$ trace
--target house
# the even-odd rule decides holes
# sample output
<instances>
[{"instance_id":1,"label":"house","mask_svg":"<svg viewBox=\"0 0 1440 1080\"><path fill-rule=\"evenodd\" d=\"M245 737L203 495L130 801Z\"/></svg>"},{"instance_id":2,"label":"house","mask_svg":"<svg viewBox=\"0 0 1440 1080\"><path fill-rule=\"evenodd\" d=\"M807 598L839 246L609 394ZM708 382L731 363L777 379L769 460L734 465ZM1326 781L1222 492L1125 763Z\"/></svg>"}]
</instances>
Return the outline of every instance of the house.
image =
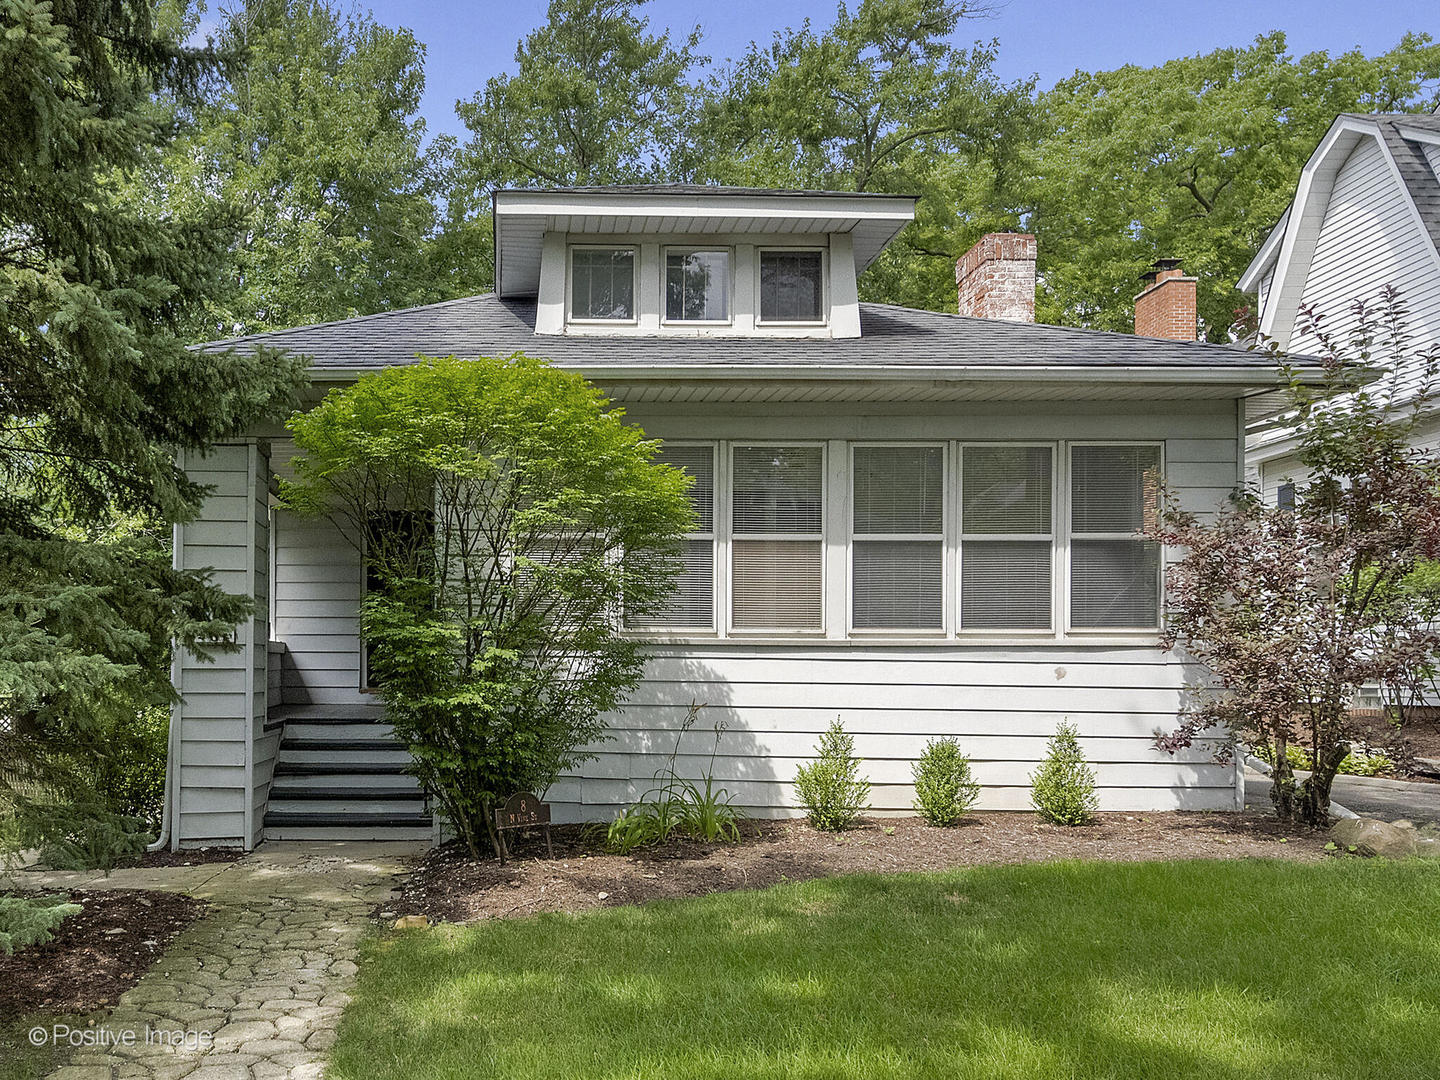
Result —
<instances>
[{"instance_id":1,"label":"house","mask_svg":"<svg viewBox=\"0 0 1440 1080\"><path fill-rule=\"evenodd\" d=\"M1258 332L1290 353L1314 353L1318 346L1303 314L1308 308L1323 316L1325 326L1342 340L1354 320L1350 310L1356 300L1375 305L1386 285L1397 289L1408 311L1408 327L1417 351L1440 344L1440 115L1395 114L1383 115L1342 114L1337 118L1301 172L1295 198L1237 284L1240 289L1258 295ZM1261 423L1251 432L1247 448L1250 475L1270 502L1293 498L1295 483L1307 478L1296 456L1293 432L1278 423ZM1414 365L1393 374L1376 388L1402 406L1417 382ZM1425 418L1415 435L1420 446L1440 446L1440 415Z\"/></svg>"},{"instance_id":2,"label":"house","mask_svg":"<svg viewBox=\"0 0 1440 1080\"><path fill-rule=\"evenodd\" d=\"M1170 339L1034 325L1035 238L988 235L957 264L958 315L858 302L856 278L913 216L913 198L845 193L645 186L498 192L494 198L496 292L429 306L248 337L205 348L272 346L312 357L316 394L417 355L538 355L596 382L693 477L699 521L673 611L642 632L654 642L645 683L615 717L597 758L547 792L558 820L604 819L648 788L692 699L726 724L714 775L754 815L792 813L791 777L837 714L856 737L878 811L909 811L911 764L930 737L956 735L974 759L983 808L1028 809L1030 775L1060 721L1077 723L1107 810L1239 809L1242 778L1202 744L1175 757L1154 750L1153 733L1172 724L1195 669L1157 647L1163 552L1136 537L1162 480L1186 508L1213 513L1240 480L1246 424L1277 384L1270 362L1242 348L1195 342L1194 281L1167 263L1138 300L1141 325ZM215 487L199 519L177 529L176 558L257 599L255 618L239 629L240 652L208 664L177 657L170 810L174 845L252 844L264 837L429 837L433 823L368 687L357 617L365 579L357 552L331 524L299 520L275 504L272 482L294 455L283 429L264 431L186 461L192 476ZM710 734L682 747L681 769L702 767Z\"/></svg>"}]
</instances>

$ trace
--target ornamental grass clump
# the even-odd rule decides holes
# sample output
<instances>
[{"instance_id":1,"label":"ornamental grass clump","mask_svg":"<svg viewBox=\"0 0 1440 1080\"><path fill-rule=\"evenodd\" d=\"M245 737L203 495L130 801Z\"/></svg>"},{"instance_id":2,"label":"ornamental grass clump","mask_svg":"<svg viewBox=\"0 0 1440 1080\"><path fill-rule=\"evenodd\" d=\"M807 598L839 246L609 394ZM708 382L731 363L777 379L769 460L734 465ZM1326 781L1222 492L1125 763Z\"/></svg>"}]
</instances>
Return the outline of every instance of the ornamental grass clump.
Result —
<instances>
[{"instance_id":1,"label":"ornamental grass clump","mask_svg":"<svg viewBox=\"0 0 1440 1080\"><path fill-rule=\"evenodd\" d=\"M915 790L914 809L929 824L942 827L952 825L967 813L978 797L981 786L973 780L969 759L954 738L947 737L929 741L921 757L912 766Z\"/></svg>"},{"instance_id":2,"label":"ornamental grass clump","mask_svg":"<svg viewBox=\"0 0 1440 1080\"><path fill-rule=\"evenodd\" d=\"M816 758L811 764L798 768L795 780L796 794L812 825L821 830L837 832L850 828L861 813L869 807L870 782L859 777L860 759L854 755L854 740L845 731L838 717L818 741Z\"/></svg>"},{"instance_id":3,"label":"ornamental grass clump","mask_svg":"<svg viewBox=\"0 0 1440 1080\"><path fill-rule=\"evenodd\" d=\"M1078 741L1078 732L1072 724L1061 723L1048 744L1046 757L1037 771L1031 775L1033 805L1042 819L1055 824L1073 826L1089 823L1097 807L1094 772L1087 763Z\"/></svg>"}]
</instances>

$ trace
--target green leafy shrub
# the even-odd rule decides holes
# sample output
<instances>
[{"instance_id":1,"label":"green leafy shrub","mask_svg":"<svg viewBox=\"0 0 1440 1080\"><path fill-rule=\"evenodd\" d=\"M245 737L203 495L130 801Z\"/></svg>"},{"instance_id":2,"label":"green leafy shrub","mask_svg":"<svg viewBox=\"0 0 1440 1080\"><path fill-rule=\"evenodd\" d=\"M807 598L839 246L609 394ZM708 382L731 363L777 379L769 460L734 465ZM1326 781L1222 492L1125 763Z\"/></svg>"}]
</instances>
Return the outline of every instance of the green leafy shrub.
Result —
<instances>
[{"instance_id":1,"label":"green leafy shrub","mask_svg":"<svg viewBox=\"0 0 1440 1080\"><path fill-rule=\"evenodd\" d=\"M1039 815L1046 821L1067 826L1081 825L1089 822L1097 807L1094 772L1088 765L1079 744L1077 729L1071 724L1061 723L1048 744L1046 758L1032 777L1032 802Z\"/></svg>"},{"instance_id":2,"label":"green leafy shrub","mask_svg":"<svg viewBox=\"0 0 1440 1080\"><path fill-rule=\"evenodd\" d=\"M158 831L162 813L170 708L163 704L139 710L133 722L116 731L105 755L97 760L97 788L105 793L110 809L118 815L142 820L151 831Z\"/></svg>"},{"instance_id":3,"label":"green leafy shrub","mask_svg":"<svg viewBox=\"0 0 1440 1080\"><path fill-rule=\"evenodd\" d=\"M1356 749L1351 751L1342 761L1337 770L1340 774L1363 776L1376 776L1391 772L1394 768L1394 762L1384 751ZM1286 758L1292 769L1311 771L1314 766L1313 759L1308 750L1292 743L1286 745ZM1274 765L1274 750L1267 745L1255 748L1255 755L1268 764Z\"/></svg>"},{"instance_id":4,"label":"green leafy shrub","mask_svg":"<svg viewBox=\"0 0 1440 1080\"><path fill-rule=\"evenodd\" d=\"M815 761L796 770L795 792L812 825L824 831L842 831L852 826L858 815L868 808L870 782L859 778L860 759L854 756L854 742L837 718L819 740Z\"/></svg>"},{"instance_id":5,"label":"green leafy shrub","mask_svg":"<svg viewBox=\"0 0 1440 1080\"><path fill-rule=\"evenodd\" d=\"M930 825L950 826L964 816L978 798L980 787L973 779L969 757L963 753L957 740L947 737L929 741L920 759L912 765L915 790L914 809Z\"/></svg>"},{"instance_id":6,"label":"green leafy shrub","mask_svg":"<svg viewBox=\"0 0 1440 1080\"><path fill-rule=\"evenodd\" d=\"M665 611L672 601L685 535L695 521L686 473L654 459L659 448L581 377L518 354L508 357L430 359L364 376L288 422L298 449L294 482L281 484L285 500L298 513L329 518L359 540L371 588L360 615L370 667L394 730L410 749L414 772L473 856L487 839L496 846L493 810L517 790L544 792L560 774L593 757L606 732L605 716L624 701L642 678L646 645L625 627Z\"/></svg>"},{"instance_id":7,"label":"green leafy shrub","mask_svg":"<svg viewBox=\"0 0 1440 1080\"><path fill-rule=\"evenodd\" d=\"M54 931L64 919L81 911L83 905L67 902L64 897L52 896L29 897L11 896L0 896L0 951L11 956L17 948L46 943L53 937Z\"/></svg>"}]
</instances>

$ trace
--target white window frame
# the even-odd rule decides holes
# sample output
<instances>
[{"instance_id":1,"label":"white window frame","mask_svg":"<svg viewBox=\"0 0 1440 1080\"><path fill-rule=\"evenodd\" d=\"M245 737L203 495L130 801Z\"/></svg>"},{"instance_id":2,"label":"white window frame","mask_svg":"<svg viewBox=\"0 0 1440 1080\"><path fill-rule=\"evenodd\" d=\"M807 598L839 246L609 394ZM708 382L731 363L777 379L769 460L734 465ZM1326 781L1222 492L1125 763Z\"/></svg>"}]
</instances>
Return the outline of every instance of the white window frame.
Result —
<instances>
[{"instance_id":1,"label":"white window frame","mask_svg":"<svg viewBox=\"0 0 1440 1080\"><path fill-rule=\"evenodd\" d=\"M678 440L664 439L664 447L708 447L712 452L712 485L711 527L708 531L700 530L684 534L685 542L709 540L712 548L712 610L710 623L690 625L639 622L626 624L625 630L653 636L690 637L716 637L721 623L720 608L720 584L721 572L719 539L721 530L722 505L720 499L721 443L714 440Z\"/></svg>"},{"instance_id":2,"label":"white window frame","mask_svg":"<svg viewBox=\"0 0 1440 1080\"><path fill-rule=\"evenodd\" d=\"M783 328L788 327L812 328L828 326L830 306L830 270L828 249L821 246L797 246L756 246L754 273L754 320L757 327ZM820 256L821 279L820 286L820 318L816 320L766 320L763 314L763 258L769 254L797 254L817 252Z\"/></svg>"},{"instance_id":3,"label":"white window frame","mask_svg":"<svg viewBox=\"0 0 1440 1080\"><path fill-rule=\"evenodd\" d=\"M1062 601L1068 598L1068 590L1061 595L1061 577L1067 577L1061 570L1061 530L1057 523L1062 501L1060 468L1062 458L1056 441L1038 440L977 440L957 442L954 485L957 518L955 552L954 604L956 636L963 639L982 638L1017 638L1056 639L1062 624ZM966 540L979 541L1018 541L1037 542L1048 540L1051 546L1051 609L1050 626L1042 628L1002 628L988 627L968 628L963 625L963 572L964 544ZM1048 536L1040 534L1020 534L970 533L965 530L964 513L964 452L969 447L1032 447L1049 448L1051 455L1050 532ZM1063 618L1068 622L1068 610Z\"/></svg>"},{"instance_id":4,"label":"white window frame","mask_svg":"<svg viewBox=\"0 0 1440 1080\"><path fill-rule=\"evenodd\" d=\"M828 602L829 585L826 552L828 540L825 526L831 498L826 441L813 439L733 439L724 443L724 489L723 516L725 601L724 630L726 636L734 638L773 637L824 638L829 615ZM803 628L736 627L734 623L733 600L734 566L734 545L735 541L801 541L818 543L820 547L820 604L818 626ZM741 533L735 531L733 496L734 454L739 448L819 448L821 457L821 500L820 529L815 533Z\"/></svg>"},{"instance_id":5,"label":"white window frame","mask_svg":"<svg viewBox=\"0 0 1440 1080\"><path fill-rule=\"evenodd\" d=\"M1073 481L1073 451L1075 447L1129 446L1152 447L1158 450L1158 468L1163 483L1166 473L1166 444L1164 440L1149 439L1137 440L1074 439L1065 441L1064 464L1065 473L1063 534L1065 538L1064 583L1065 635L1081 638L1094 637L1152 635L1159 633L1163 626L1165 547L1160 545L1160 555L1157 561L1157 599L1155 624L1148 626L1122 627L1078 627L1073 624L1071 605L1072 554L1071 541L1076 540L1127 540L1139 542L1138 532L1116 533L1075 532L1072 527Z\"/></svg>"},{"instance_id":6,"label":"white window frame","mask_svg":"<svg viewBox=\"0 0 1440 1080\"><path fill-rule=\"evenodd\" d=\"M640 287L641 253L639 244L629 243L580 243L567 245L565 267L565 307L567 324L587 326L631 327L638 325L641 305ZM576 250L627 251L632 254L632 311L629 319L615 319L584 317L575 315L574 296L573 257Z\"/></svg>"},{"instance_id":7,"label":"white window frame","mask_svg":"<svg viewBox=\"0 0 1440 1080\"><path fill-rule=\"evenodd\" d=\"M846 479L849 486L846 515L846 587L845 591L846 633L850 638L905 637L947 638L951 632L951 604L947 601L955 586L952 570L951 545L952 496L955 486L948 441L893 440L889 441L848 441ZM942 472L942 507L941 532L937 534L860 534L855 531L855 508L854 487L856 450L867 448L932 448L941 450ZM941 606L941 623L939 627L856 627L854 616L854 556L856 541L939 542L941 549L942 573L940 602Z\"/></svg>"},{"instance_id":8,"label":"white window frame","mask_svg":"<svg viewBox=\"0 0 1440 1080\"><path fill-rule=\"evenodd\" d=\"M660 283L659 312L661 326L668 327L721 327L733 325L735 320L736 266L736 253L734 245L673 244L661 246L659 274ZM711 320L669 319L666 314L668 303L668 256L672 253L694 254L699 253L722 253L727 255L727 282L728 314L724 320Z\"/></svg>"}]
</instances>

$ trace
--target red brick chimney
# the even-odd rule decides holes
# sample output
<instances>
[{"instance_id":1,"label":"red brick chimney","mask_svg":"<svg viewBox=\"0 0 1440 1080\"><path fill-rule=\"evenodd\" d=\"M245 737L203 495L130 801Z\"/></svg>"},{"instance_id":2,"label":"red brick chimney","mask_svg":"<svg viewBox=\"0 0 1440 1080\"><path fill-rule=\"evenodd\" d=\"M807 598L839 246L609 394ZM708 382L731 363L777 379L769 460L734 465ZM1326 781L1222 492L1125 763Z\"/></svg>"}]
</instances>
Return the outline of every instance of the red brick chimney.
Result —
<instances>
[{"instance_id":1,"label":"red brick chimney","mask_svg":"<svg viewBox=\"0 0 1440 1080\"><path fill-rule=\"evenodd\" d=\"M974 317L1034 323L1037 245L1035 235L1014 233L990 233L981 238L956 264L956 276L959 314Z\"/></svg>"},{"instance_id":2,"label":"red brick chimney","mask_svg":"<svg viewBox=\"0 0 1440 1080\"><path fill-rule=\"evenodd\" d=\"M1142 277L1147 286L1135 299L1135 333L1140 336L1186 341L1196 341L1198 331L1197 312L1197 278L1183 276L1180 259L1158 259L1153 265L1153 269Z\"/></svg>"}]
</instances>

